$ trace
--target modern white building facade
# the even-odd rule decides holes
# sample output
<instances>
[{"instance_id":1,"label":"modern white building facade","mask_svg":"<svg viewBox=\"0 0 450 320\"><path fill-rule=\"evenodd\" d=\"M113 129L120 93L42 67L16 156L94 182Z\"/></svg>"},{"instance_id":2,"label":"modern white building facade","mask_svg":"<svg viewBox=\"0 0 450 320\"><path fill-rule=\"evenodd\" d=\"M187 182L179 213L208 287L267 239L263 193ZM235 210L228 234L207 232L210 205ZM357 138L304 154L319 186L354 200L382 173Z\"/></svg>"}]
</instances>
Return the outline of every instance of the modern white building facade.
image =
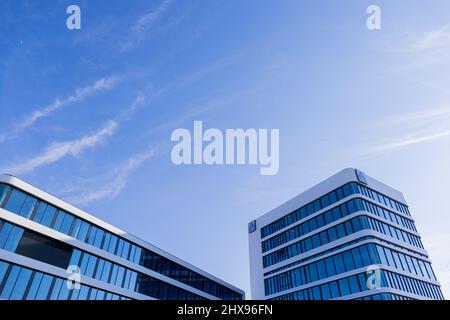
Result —
<instances>
[{"instance_id":1,"label":"modern white building facade","mask_svg":"<svg viewBox=\"0 0 450 320\"><path fill-rule=\"evenodd\" d=\"M340 172L248 224L252 299L299 300L361 299L370 300L439 299L443 299L440 285L435 276L427 252L424 248L404 196L402 193L366 175L357 169L349 168Z\"/></svg>"},{"instance_id":2,"label":"modern white building facade","mask_svg":"<svg viewBox=\"0 0 450 320\"><path fill-rule=\"evenodd\" d=\"M17 178L7 175L0 175L0 299L57 300L152 300L156 299L179 300L220 300L240 300L244 298L243 291L204 271L93 216Z\"/></svg>"}]
</instances>

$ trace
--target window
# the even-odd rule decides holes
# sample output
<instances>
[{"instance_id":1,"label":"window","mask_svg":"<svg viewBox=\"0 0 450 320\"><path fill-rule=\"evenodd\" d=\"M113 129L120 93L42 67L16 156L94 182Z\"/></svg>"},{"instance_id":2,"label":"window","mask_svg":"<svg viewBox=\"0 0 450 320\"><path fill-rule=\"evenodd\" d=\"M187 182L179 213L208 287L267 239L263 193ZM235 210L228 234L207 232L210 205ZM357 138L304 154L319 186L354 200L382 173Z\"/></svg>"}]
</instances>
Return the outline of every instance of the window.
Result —
<instances>
[{"instance_id":1,"label":"window","mask_svg":"<svg viewBox=\"0 0 450 320\"><path fill-rule=\"evenodd\" d=\"M10 296L15 284L21 270L21 268L17 266L12 266L12 267L4 285L3 289L0 295L0 298L8 300Z\"/></svg>"},{"instance_id":2,"label":"window","mask_svg":"<svg viewBox=\"0 0 450 320\"><path fill-rule=\"evenodd\" d=\"M27 196L24 192L14 189L11 193L11 194L4 208L9 211L18 214L20 214L20 212Z\"/></svg>"},{"instance_id":3,"label":"window","mask_svg":"<svg viewBox=\"0 0 450 320\"><path fill-rule=\"evenodd\" d=\"M342 295L343 296L351 294L349 284L347 279L345 278L338 281L339 285Z\"/></svg>"},{"instance_id":4,"label":"window","mask_svg":"<svg viewBox=\"0 0 450 320\"><path fill-rule=\"evenodd\" d=\"M331 299L331 295L330 288L329 284L324 284L320 286L323 300L327 300Z\"/></svg>"},{"instance_id":5,"label":"window","mask_svg":"<svg viewBox=\"0 0 450 320\"><path fill-rule=\"evenodd\" d=\"M341 218L341 214L339 208L340 207L337 207L333 209L332 212L333 216L333 220L335 221Z\"/></svg>"},{"instance_id":6,"label":"window","mask_svg":"<svg viewBox=\"0 0 450 320\"><path fill-rule=\"evenodd\" d=\"M17 247L16 253L33 259L65 269L68 267L73 250L71 246L48 237L27 230L23 234Z\"/></svg>"},{"instance_id":7,"label":"window","mask_svg":"<svg viewBox=\"0 0 450 320\"><path fill-rule=\"evenodd\" d=\"M315 286L312 290L313 292L313 296L314 300L320 300L322 299L321 295L320 288L316 286L316 288Z\"/></svg>"},{"instance_id":8,"label":"window","mask_svg":"<svg viewBox=\"0 0 450 320\"><path fill-rule=\"evenodd\" d=\"M315 263L313 263L309 265L310 274L311 280L311 282L314 282L318 280L318 274L317 267Z\"/></svg>"},{"instance_id":9,"label":"window","mask_svg":"<svg viewBox=\"0 0 450 320\"><path fill-rule=\"evenodd\" d=\"M325 223L328 224L332 222L333 222L332 212L331 211L327 211L327 213L326 211L324 215L325 221Z\"/></svg>"},{"instance_id":10,"label":"window","mask_svg":"<svg viewBox=\"0 0 450 320\"><path fill-rule=\"evenodd\" d=\"M49 275L44 275L42 279L38 290L35 299L38 300L46 300L53 278Z\"/></svg>"},{"instance_id":11,"label":"window","mask_svg":"<svg viewBox=\"0 0 450 320\"><path fill-rule=\"evenodd\" d=\"M359 285L358 280L356 276L352 276L348 278L349 285L350 287L350 291L352 294L357 293L361 291Z\"/></svg>"},{"instance_id":12,"label":"window","mask_svg":"<svg viewBox=\"0 0 450 320\"><path fill-rule=\"evenodd\" d=\"M336 270L337 274L340 274L345 272L344 263L341 255L336 255L333 257Z\"/></svg>"},{"instance_id":13,"label":"window","mask_svg":"<svg viewBox=\"0 0 450 320\"><path fill-rule=\"evenodd\" d=\"M330 202L328 196L323 196L321 199L322 204L323 208L324 208L330 205Z\"/></svg>"},{"instance_id":14,"label":"window","mask_svg":"<svg viewBox=\"0 0 450 320\"><path fill-rule=\"evenodd\" d=\"M379 258L380 256L381 264L388 265L389 265L384 251L383 247L379 246L376 246L378 253Z\"/></svg>"},{"instance_id":15,"label":"window","mask_svg":"<svg viewBox=\"0 0 450 320\"><path fill-rule=\"evenodd\" d=\"M33 198L35 197L27 196L23 205L20 212L20 215L28 219L31 215L37 202L37 199Z\"/></svg>"},{"instance_id":16,"label":"window","mask_svg":"<svg viewBox=\"0 0 450 320\"><path fill-rule=\"evenodd\" d=\"M313 247L316 248L320 246L321 245L320 242L320 238L318 234L317 234L313 236L312 239L313 243Z\"/></svg>"},{"instance_id":17,"label":"window","mask_svg":"<svg viewBox=\"0 0 450 320\"><path fill-rule=\"evenodd\" d=\"M320 236L320 240L322 245L328 243L327 231L326 233L326 231L322 231L319 235Z\"/></svg>"},{"instance_id":18,"label":"window","mask_svg":"<svg viewBox=\"0 0 450 320\"><path fill-rule=\"evenodd\" d=\"M3 184L0 184L0 205L1 205L9 189L9 187Z\"/></svg>"},{"instance_id":19,"label":"window","mask_svg":"<svg viewBox=\"0 0 450 320\"><path fill-rule=\"evenodd\" d=\"M332 298L335 298L340 297L340 292L339 287L336 281L332 281L334 282L329 283L331 295Z\"/></svg>"},{"instance_id":20,"label":"window","mask_svg":"<svg viewBox=\"0 0 450 320\"><path fill-rule=\"evenodd\" d=\"M334 265L333 257L330 257L325 259L325 264L327 272L328 277L336 275L336 271Z\"/></svg>"},{"instance_id":21,"label":"window","mask_svg":"<svg viewBox=\"0 0 450 320\"><path fill-rule=\"evenodd\" d=\"M337 239L337 235L336 228L334 227L332 228L331 228L327 230L329 241L331 242Z\"/></svg>"},{"instance_id":22,"label":"window","mask_svg":"<svg viewBox=\"0 0 450 320\"><path fill-rule=\"evenodd\" d=\"M365 266L371 265L371 261L368 250L366 246L363 246L359 248L360 254L363 262Z\"/></svg>"},{"instance_id":23,"label":"window","mask_svg":"<svg viewBox=\"0 0 450 320\"><path fill-rule=\"evenodd\" d=\"M364 266L362 259L359 252L358 248L353 248L351 252L355 263L355 269L360 268Z\"/></svg>"},{"instance_id":24,"label":"window","mask_svg":"<svg viewBox=\"0 0 450 320\"><path fill-rule=\"evenodd\" d=\"M340 224L336 226L337 233L338 235L338 239L345 237L346 235L344 227L342 224Z\"/></svg>"},{"instance_id":25,"label":"window","mask_svg":"<svg viewBox=\"0 0 450 320\"><path fill-rule=\"evenodd\" d=\"M350 271L355 269L355 267L352 255L350 251L346 251L348 252L344 252L343 255L345 269L346 271Z\"/></svg>"},{"instance_id":26,"label":"window","mask_svg":"<svg viewBox=\"0 0 450 320\"><path fill-rule=\"evenodd\" d=\"M69 234L69 232L71 228L72 224L74 220L74 217L71 215L66 213L61 226L60 231L61 232L65 234Z\"/></svg>"},{"instance_id":27,"label":"window","mask_svg":"<svg viewBox=\"0 0 450 320\"><path fill-rule=\"evenodd\" d=\"M52 228L58 231L60 230L64 217L65 213L63 211L59 211L57 214L57 216L54 224Z\"/></svg>"},{"instance_id":28,"label":"window","mask_svg":"<svg viewBox=\"0 0 450 320\"><path fill-rule=\"evenodd\" d=\"M305 238L305 245L306 251L308 251L312 249L313 249L313 247L312 243L311 238L307 238L306 240Z\"/></svg>"},{"instance_id":29,"label":"window","mask_svg":"<svg viewBox=\"0 0 450 320\"><path fill-rule=\"evenodd\" d=\"M352 222L351 220L353 227L353 229L355 233L363 229L358 218L356 219L352 219Z\"/></svg>"},{"instance_id":30,"label":"window","mask_svg":"<svg viewBox=\"0 0 450 320\"><path fill-rule=\"evenodd\" d=\"M35 299L41 282L43 277L43 274L39 272L35 272L34 275L33 279L29 288L28 293L25 299L29 300L33 300Z\"/></svg>"},{"instance_id":31,"label":"window","mask_svg":"<svg viewBox=\"0 0 450 320\"><path fill-rule=\"evenodd\" d=\"M89 228L89 224L87 222L83 221L81 224L80 229L77 236L77 239L83 242L87 241L86 240L87 233Z\"/></svg>"},{"instance_id":32,"label":"window","mask_svg":"<svg viewBox=\"0 0 450 320\"><path fill-rule=\"evenodd\" d=\"M54 207L41 202L39 209L43 210L45 209L45 213L43 215L41 222L42 225L49 227L51 224L54 218L54 216L56 212L56 208Z\"/></svg>"}]
</instances>

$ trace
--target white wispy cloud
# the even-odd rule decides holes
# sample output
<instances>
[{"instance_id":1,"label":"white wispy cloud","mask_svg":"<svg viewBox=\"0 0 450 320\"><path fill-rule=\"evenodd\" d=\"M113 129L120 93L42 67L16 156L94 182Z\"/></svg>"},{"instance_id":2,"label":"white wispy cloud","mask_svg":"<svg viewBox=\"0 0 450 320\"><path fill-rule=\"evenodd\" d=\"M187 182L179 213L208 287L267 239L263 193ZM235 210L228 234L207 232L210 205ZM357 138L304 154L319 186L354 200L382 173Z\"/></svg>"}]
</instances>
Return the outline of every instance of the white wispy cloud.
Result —
<instances>
[{"instance_id":1,"label":"white wispy cloud","mask_svg":"<svg viewBox=\"0 0 450 320\"><path fill-rule=\"evenodd\" d=\"M157 147L154 147L139 153L135 154L128 158L125 162L114 168L106 178L102 177L98 177L90 180L91 186L89 187L83 184L81 188L76 188L70 191L73 193L78 191L76 189L82 190L76 195L69 196L69 201L79 205L86 205L102 199L112 199L118 196L126 186L130 175L147 161L157 154ZM95 185L92 185L92 181L96 181Z\"/></svg>"},{"instance_id":2,"label":"white wispy cloud","mask_svg":"<svg viewBox=\"0 0 450 320\"><path fill-rule=\"evenodd\" d=\"M411 52L415 52L419 53L420 52L440 50L445 50L450 48L450 25L446 25L436 29L426 32L421 35L407 47L405 49L406 51Z\"/></svg>"},{"instance_id":3,"label":"white wispy cloud","mask_svg":"<svg viewBox=\"0 0 450 320\"><path fill-rule=\"evenodd\" d=\"M0 169L0 171L13 174L23 174L34 170L39 167L51 164L67 156L77 156L85 150L97 146L108 137L114 134L118 126L117 121L109 121L98 130L90 134L75 140L51 144L45 152L22 162Z\"/></svg>"},{"instance_id":4,"label":"white wispy cloud","mask_svg":"<svg viewBox=\"0 0 450 320\"><path fill-rule=\"evenodd\" d=\"M0 168L0 172L3 172L13 174L22 174L30 172L40 167L54 163L68 156L77 156L87 149L91 149L99 145L116 132L120 124L129 118L132 114L136 112L141 105L146 101L145 94L139 93L131 104L117 117L106 122L103 126L93 133L86 135L78 139L64 142L56 142L51 144L43 153L12 165Z\"/></svg>"},{"instance_id":5,"label":"white wispy cloud","mask_svg":"<svg viewBox=\"0 0 450 320\"><path fill-rule=\"evenodd\" d=\"M447 63L450 59L450 57L448 53L450 49L450 24L437 27L435 29L423 32L418 31L400 35L391 36L385 45L381 47L384 53L402 55L402 63L390 69L389 72L394 73L403 73L403 72L432 66L438 64Z\"/></svg>"},{"instance_id":6,"label":"white wispy cloud","mask_svg":"<svg viewBox=\"0 0 450 320\"><path fill-rule=\"evenodd\" d=\"M406 124L410 125L414 124L423 125L431 121L440 121L446 119L450 116L450 107L441 107L443 108L438 108L427 110L421 110L405 114L395 115L389 118L387 121L383 122L384 124L391 125Z\"/></svg>"},{"instance_id":7,"label":"white wispy cloud","mask_svg":"<svg viewBox=\"0 0 450 320\"><path fill-rule=\"evenodd\" d=\"M163 0L159 6L155 9L140 16L130 30L130 33L127 40L122 47L122 51L125 51L135 47L139 42L143 40L144 35L153 29L157 21L167 12L170 7L174 2L174 0Z\"/></svg>"},{"instance_id":8,"label":"white wispy cloud","mask_svg":"<svg viewBox=\"0 0 450 320\"><path fill-rule=\"evenodd\" d=\"M0 143L14 138L23 131L32 126L41 118L50 116L51 114L64 107L81 101L90 96L91 96L100 91L109 90L115 85L118 80L116 76L112 76L99 79L92 84L88 86L76 89L74 94L63 99L56 98L52 103L42 108L31 113L32 114L19 122L8 132L0 134Z\"/></svg>"}]
</instances>

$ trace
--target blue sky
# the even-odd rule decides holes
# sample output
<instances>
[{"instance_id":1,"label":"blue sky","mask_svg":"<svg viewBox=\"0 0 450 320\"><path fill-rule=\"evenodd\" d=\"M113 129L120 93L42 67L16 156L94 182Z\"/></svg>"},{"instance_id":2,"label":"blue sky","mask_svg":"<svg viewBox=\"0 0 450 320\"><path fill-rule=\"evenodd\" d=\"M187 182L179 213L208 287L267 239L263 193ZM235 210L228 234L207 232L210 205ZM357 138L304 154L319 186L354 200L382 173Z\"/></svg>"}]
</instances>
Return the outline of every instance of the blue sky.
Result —
<instances>
[{"instance_id":1,"label":"blue sky","mask_svg":"<svg viewBox=\"0 0 450 320\"><path fill-rule=\"evenodd\" d=\"M449 219L446 202L450 188L450 55L450 3L446 1L375 1L381 8L382 30L369 31L366 27L368 1L281 1L183 0L121 1L11 1L0 2L0 171L14 174L157 246L202 268L249 292L247 223L341 169L353 166L403 191L406 195L446 297L450 297ZM202 120L206 128L280 128L280 170L276 176L261 176L256 166L176 166L170 161L171 133L176 128L192 128L194 120ZM69 31L66 27L66 7L75 3L81 7L82 29Z\"/></svg>"}]
</instances>

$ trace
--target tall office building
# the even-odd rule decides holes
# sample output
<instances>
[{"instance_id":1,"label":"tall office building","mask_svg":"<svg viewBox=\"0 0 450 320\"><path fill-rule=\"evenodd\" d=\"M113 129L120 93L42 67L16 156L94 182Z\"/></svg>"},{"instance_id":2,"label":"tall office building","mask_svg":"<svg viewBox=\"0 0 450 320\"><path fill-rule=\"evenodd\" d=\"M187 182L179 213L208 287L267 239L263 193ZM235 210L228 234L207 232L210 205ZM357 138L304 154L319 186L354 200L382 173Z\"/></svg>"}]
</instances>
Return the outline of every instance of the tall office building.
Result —
<instances>
[{"instance_id":1,"label":"tall office building","mask_svg":"<svg viewBox=\"0 0 450 320\"><path fill-rule=\"evenodd\" d=\"M0 175L0 299L19 299L42 300L50 299L71 300L183 299L190 300L216 299L239 300L244 298L243 291L127 233L122 231L51 195L12 176Z\"/></svg>"},{"instance_id":2,"label":"tall office building","mask_svg":"<svg viewBox=\"0 0 450 320\"><path fill-rule=\"evenodd\" d=\"M402 193L354 169L345 169L259 218L249 223L249 240L252 299L298 300L360 299L369 300L438 299L444 299L439 284L432 269L428 255L423 246L407 204Z\"/></svg>"}]
</instances>

